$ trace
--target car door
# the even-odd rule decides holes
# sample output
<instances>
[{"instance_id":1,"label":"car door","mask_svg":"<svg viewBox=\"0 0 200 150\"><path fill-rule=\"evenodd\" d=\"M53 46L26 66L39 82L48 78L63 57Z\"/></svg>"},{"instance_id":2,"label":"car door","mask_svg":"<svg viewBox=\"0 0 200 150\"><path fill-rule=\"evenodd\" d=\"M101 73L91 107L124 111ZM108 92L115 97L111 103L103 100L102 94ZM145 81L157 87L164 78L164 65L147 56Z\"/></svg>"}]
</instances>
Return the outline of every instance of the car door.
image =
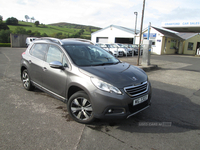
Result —
<instances>
[{"instance_id":1,"label":"car door","mask_svg":"<svg viewBox=\"0 0 200 150\"><path fill-rule=\"evenodd\" d=\"M43 84L42 77L43 71L43 67L44 61L48 46L48 44L38 43L36 44L34 44L30 51L30 55L33 55L27 60L29 64L28 72L29 71L31 78L31 80L35 83L40 85L41 87Z\"/></svg>"},{"instance_id":2,"label":"car door","mask_svg":"<svg viewBox=\"0 0 200 150\"><path fill-rule=\"evenodd\" d=\"M54 93L52 94L57 94L63 97L65 97L66 87L67 75L67 71L65 71L69 68L65 67L66 63L67 63L66 58L61 48L56 45L51 44L48 49L48 51L46 57L46 62L44 63L43 70L43 81L44 87L52 92ZM63 63L63 65L64 69L62 69L54 68L50 67L50 63L55 61L59 61L59 62Z\"/></svg>"}]
</instances>

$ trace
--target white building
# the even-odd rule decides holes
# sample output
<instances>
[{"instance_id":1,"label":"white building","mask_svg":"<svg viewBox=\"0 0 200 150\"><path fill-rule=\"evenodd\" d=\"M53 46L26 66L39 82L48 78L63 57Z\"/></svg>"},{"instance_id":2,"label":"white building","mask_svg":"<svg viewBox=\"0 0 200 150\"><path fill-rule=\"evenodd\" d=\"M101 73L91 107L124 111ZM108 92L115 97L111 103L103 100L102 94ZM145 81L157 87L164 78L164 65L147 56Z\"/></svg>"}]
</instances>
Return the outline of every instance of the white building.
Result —
<instances>
[{"instance_id":1,"label":"white building","mask_svg":"<svg viewBox=\"0 0 200 150\"><path fill-rule=\"evenodd\" d=\"M194 55L197 53L197 49L200 48L200 34L198 34L200 31L200 22L181 22L179 23L164 23L163 28L156 28L158 27L151 26L150 31L150 35L149 40L153 41L152 42L151 53L159 55L168 54L185 54ZM135 35L135 33L134 29L113 25L111 25L107 27L95 32L91 34L91 41L94 43L127 43L132 44L135 37L135 44L139 44L139 37L140 35L138 29L137 31L137 35ZM147 39L148 29L149 28L147 28L142 31L141 40L141 44L143 43L143 39ZM183 33L183 32L187 32L188 33ZM194 33L189 33L189 32L193 32ZM172 30L174 31L170 31L170 29ZM180 32L182 33L177 33Z\"/></svg>"},{"instance_id":2,"label":"white building","mask_svg":"<svg viewBox=\"0 0 200 150\"><path fill-rule=\"evenodd\" d=\"M111 25L107 27L97 31L91 34L91 41L95 43L128 43L132 44L133 42L133 40L135 36L135 30L133 29L128 28L114 25ZM139 32L138 30L137 33Z\"/></svg>"},{"instance_id":3,"label":"white building","mask_svg":"<svg viewBox=\"0 0 200 150\"><path fill-rule=\"evenodd\" d=\"M166 29L162 29L155 27L151 26L150 31L149 41L150 39L152 42L151 53L160 55L165 54L173 54L177 52L180 47L181 47L183 39L180 37L174 32L165 30ZM146 29L144 29L142 33L142 37L141 40L146 39L147 39L148 29L147 27ZM137 35L136 40L136 44L139 44L139 35ZM142 42L141 43L142 45Z\"/></svg>"}]
</instances>

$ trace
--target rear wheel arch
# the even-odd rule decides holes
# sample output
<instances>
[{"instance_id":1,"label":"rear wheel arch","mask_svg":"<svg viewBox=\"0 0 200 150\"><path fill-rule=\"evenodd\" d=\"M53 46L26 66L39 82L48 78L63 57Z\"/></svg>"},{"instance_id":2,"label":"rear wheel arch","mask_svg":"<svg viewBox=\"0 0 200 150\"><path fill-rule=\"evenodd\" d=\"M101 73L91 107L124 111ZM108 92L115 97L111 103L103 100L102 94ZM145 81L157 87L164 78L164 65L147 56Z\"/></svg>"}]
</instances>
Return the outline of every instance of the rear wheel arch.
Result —
<instances>
[{"instance_id":1,"label":"rear wheel arch","mask_svg":"<svg viewBox=\"0 0 200 150\"><path fill-rule=\"evenodd\" d=\"M27 69L26 68L21 70L22 71L21 76L22 83L24 88L29 91L33 90L34 88L33 84L31 82L30 76Z\"/></svg>"},{"instance_id":2,"label":"rear wheel arch","mask_svg":"<svg viewBox=\"0 0 200 150\"><path fill-rule=\"evenodd\" d=\"M22 66L21 69L21 78L22 80L22 75L23 71L27 69L25 66Z\"/></svg>"}]
</instances>

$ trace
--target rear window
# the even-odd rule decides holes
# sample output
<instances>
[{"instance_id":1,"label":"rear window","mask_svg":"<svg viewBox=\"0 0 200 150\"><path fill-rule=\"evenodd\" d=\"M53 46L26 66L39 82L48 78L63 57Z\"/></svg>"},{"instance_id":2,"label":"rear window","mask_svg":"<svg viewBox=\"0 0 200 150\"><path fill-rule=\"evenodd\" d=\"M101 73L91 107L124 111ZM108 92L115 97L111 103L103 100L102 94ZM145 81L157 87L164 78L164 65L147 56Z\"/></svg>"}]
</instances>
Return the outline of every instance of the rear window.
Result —
<instances>
[{"instance_id":1,"label":"rear window","mask_svg":"<svg viewBox=\"0 0 200 150\"><path fill-rule=\"evenodd\" d=\"M39 59L44 60L45 55L47 51L48 45L46 44L34 44L34 45L30 51L30 54Z\"/></svg>"}]
</instances>

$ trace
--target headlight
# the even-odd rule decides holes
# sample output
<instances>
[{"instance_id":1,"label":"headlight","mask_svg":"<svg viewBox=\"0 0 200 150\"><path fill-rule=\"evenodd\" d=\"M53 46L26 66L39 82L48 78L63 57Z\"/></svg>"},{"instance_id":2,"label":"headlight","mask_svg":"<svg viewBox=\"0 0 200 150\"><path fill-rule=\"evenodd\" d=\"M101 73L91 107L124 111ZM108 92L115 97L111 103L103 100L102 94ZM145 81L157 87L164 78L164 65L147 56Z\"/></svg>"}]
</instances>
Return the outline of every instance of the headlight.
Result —
<instances>
[{"instance_id":1,"label":"headlight","mask_svg":"<svg viewBox=\"0 0 200 150\"><path fill-rule=\"evenodd\" d=\"M103 90L104 91L111 92L109 93L113 92L117 94L122 94L120 90L118 88L111 85L98 79L92 77L91 80L94 85L99 89Z\"/></svg>"}]
</instances>

